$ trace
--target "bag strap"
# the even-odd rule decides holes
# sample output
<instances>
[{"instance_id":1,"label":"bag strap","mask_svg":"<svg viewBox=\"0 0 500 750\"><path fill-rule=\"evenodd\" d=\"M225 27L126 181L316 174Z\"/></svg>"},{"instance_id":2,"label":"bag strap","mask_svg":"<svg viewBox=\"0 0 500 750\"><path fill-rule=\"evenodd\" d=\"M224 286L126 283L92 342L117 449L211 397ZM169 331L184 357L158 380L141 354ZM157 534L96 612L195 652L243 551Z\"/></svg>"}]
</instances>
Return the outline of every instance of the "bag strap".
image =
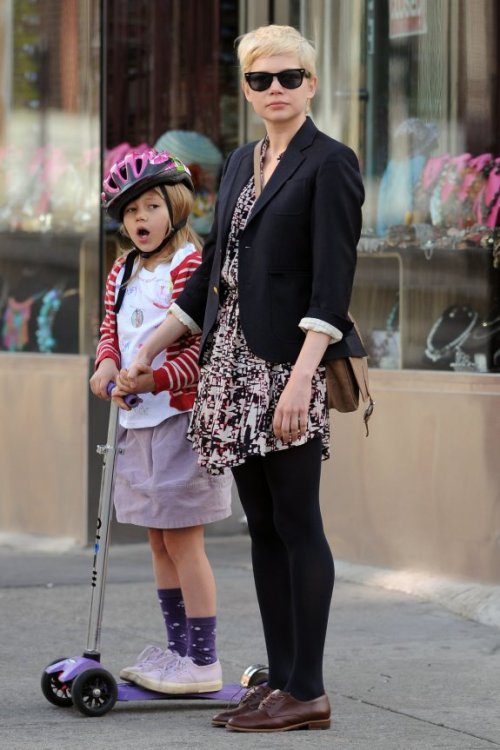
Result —
<instances>
[{"instance_id":1,"label":"bag strap","mask_svg":"<svg viewBox=\"0 0 500 750\"><path fill-rule=\"evenodd\" d=\"M118 314L122 304L126 289L126 285L132 274L132 272L135 261L139 254L139 250L131 250L126 258L124 266L124 272L114 307L115 314Z\"/></svg>"},{"instance_id":2,"label":"bag strap","mask_svg":"<svg viewBox=\"0 0 500 750\"><path fill-rule=\"evenodd\" d=\"M260 161L261 151L264 139L259 140L254 147L253 158L254 177L255 189L255 194L257 200L262 192L262 183L260 165Z\"/></svg>"},{"instance_id":3,"label":"bag strap","mask_svg":"<svg viewBox=\"0 0 500 750\"><path fill-rule=\"evenodd\" d=\"M368 422L374 410L375 402L372 397L369 389L368 376L368 368L367 357L365 356L360 358L362 361L363 366L354 370L356 379L363 401L369 401L363 415L366 431L366 436L368 436L369 432ZM363 346L363 340L358 326L351 313L347 313L353 324L356 332Z\"/></svg>"}]
</instances>

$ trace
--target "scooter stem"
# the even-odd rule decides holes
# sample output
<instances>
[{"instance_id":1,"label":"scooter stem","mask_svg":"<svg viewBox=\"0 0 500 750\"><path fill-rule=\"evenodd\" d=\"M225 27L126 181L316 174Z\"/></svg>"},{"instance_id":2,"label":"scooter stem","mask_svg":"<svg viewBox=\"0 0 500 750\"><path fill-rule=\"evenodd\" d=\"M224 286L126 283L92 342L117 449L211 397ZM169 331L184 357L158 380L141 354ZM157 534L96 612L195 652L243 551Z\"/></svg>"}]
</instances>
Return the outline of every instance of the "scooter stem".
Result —
<instances>
[{"instance_id":1,"label":"scooter stem","mask_svg":"<svg viewBox=\"0 0 500 750\"><path fill-rule=\"evenodd\" d=\"M87 640L87 646L83 656L100 662L100 642L104 600L105 584L107 573L110 531L112 512L112 487L114 467L116 452L116 442L119 408L111 401L108 427L107 444L97 446L97 453L103 456L103 467L101 479L101 487L95 539L91 586L92 586Z\"/></svg>"}]
</instances>

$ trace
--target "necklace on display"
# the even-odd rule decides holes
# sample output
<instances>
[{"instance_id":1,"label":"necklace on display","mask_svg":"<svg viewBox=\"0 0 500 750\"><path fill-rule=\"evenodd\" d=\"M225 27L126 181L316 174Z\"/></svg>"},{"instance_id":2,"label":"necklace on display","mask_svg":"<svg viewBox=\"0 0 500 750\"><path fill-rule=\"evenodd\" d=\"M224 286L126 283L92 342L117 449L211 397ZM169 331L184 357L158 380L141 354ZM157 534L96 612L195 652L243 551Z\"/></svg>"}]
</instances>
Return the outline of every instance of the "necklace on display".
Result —
<instances>
[{"instance_id":1,"label":"necklace on display","mask_svg":"<svg viewBox=\"0 0 500 750\"><path fill-rule=\"evenodd\" d=\"M448 355L456 349L460 348L467 338L476 324L478 317L478 313L470 308L466 305L454 305L443 312L433 325L427 336L425 354L431 361L437 362ZM465 316L465 328L453 339L446 343L441 347L437 347L434 340L439 329L443 324L460 316Z\"/></svg>"},{"instance_id":2,"label":"necklace on display","mask_svg":"<svg viewBox=\"0 0 500 750\"><path fill-rule=\"evenodd\" d=\"M494 334L500 330L500 315L490 320L483 320L473 332L472 334L472 338L478 341L486 340L490 338Z\"/></svg>"}]
</instances>

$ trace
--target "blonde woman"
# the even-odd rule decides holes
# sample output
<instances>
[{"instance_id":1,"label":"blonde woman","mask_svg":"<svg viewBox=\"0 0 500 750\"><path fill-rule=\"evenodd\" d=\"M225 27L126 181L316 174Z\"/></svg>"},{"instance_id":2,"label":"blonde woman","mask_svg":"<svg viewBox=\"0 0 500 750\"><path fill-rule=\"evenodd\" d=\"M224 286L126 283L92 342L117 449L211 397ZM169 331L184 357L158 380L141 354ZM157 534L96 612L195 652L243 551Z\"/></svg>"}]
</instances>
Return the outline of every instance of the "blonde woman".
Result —
<instances>
[{"instance_id":1,"label":"blonde woman","mask_svg":"<svg viewBox=\"0 0 500 750\"><path fill-rule=\"evenodd\" d=\"M307 114L317 86L314 47L292 27L271 25L248 33L239 39L238 49L244 96L265 125L266 135L261 144L249 143L230 154L224 166L213 229L203 249L203 260L161 326L142 348L129 372L120 374L121 394L153 387L150 364L156 353L188 331L202 331L200 384L188 433L203 465L214 475L230 467L247 517L252 543L252 562L269 663L269 685L257 687L236 707L217 714L212 723L240 732L272 732L300 728L322 729L330 726L330 706L323 681L323 655L334 577L333 559L323 528L319 500L321 461L328 457L330 440L324 361L340 356L365 354L348 315L354 274L364 192L356 157L350 149L319 131Z\"/></svg>"}]
</instances>

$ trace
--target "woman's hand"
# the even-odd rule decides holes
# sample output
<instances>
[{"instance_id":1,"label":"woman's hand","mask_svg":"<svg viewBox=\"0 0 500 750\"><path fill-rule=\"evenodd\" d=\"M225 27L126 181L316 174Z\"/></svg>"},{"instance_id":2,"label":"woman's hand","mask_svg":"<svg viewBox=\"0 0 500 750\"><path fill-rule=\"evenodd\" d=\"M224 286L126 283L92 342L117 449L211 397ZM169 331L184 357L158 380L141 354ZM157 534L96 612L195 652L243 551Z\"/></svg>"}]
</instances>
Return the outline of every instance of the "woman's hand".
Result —
<instances>
[{"instance_id":1,"label":"woman's hand","mask_svg":"<svg viewBox=\"0 0 500 750\"><path fill-rule=\"evenodd\" d=\"M311 378L306 375L301 376L293 372L279 399L273 419L273 433L284 443L290 443L295 441L305 434L308 422L308 415L311 397Z\"/></svg>"},{"instance_id":2,"label":"woman's hand","mask_svg":"<svg viewBox=\"0 0 500 750\"><path fill-rule=\"evenodd\" d=\"M127 411L131 411L132 407L125 400L126 396L132 394L148 392L154 390L155 386L151 368L149 368L150 374L142 376L138 380L137 386L132 386L129 379L127 369L120 370L116 377L115 386L111 394L113 402L121 409Z\"/></svg>"},{"instance_id":3,"label":"woman's hand","mask_svg":"<svg viewBox=\"0 0 500 750\"><path fill-rule=\"evenodd\" d=\"M104 358L99 364L97 369L89 380L91 390L94 395L104 400L109 400L110 396L107 389L110 381L116 382L119 371L113 359L109 358Z\"/></svg>"},{"instance_id":4,"label":"woman's hand","mask_svg":"<svg viewBox=\"0 0 500 750\"><path fill-rule=\"evenodd\" d=\"M120 383L124 388L128 388L128 393L137 393L150 392L155 390L155 384L153 374L153 370L151 366L143 362L138 361L132 364L129 369L120 371Z\"/></svg>"},{"instance_id":5,"label":"woman's hand","mask_svg":"<svg viewBox=\"0 0 500 750\"><path fill-rule=\"evenodd\" d=\"M309 330L306 335L301 351L293 368L288 382L279 399L273 419L273 433L284 443L291 443L303 436L307 429L312 389L312 378L331 339L326 334Z\"/></svg>"}]
</instances>

